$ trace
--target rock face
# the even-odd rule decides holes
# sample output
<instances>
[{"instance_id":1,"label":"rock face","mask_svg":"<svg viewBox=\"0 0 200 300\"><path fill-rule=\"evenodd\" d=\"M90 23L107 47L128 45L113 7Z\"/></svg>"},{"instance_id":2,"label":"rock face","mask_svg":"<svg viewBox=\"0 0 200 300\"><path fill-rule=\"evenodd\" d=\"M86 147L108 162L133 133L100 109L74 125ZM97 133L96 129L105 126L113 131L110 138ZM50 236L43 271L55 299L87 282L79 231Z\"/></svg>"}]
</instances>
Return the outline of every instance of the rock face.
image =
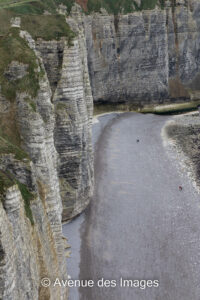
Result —
<instances>
[{"instance_id":1,"label":"rock face","mask_svg":"<svg viewBox=\"0 0 200 300\"><path fill-rule=\"evenodd\" d=\"M42 57L46 72L47 72L48 77L53 94L58 84L58 82L61 76L62 69L63 55L65 44L64 38L60 40L62 41L45 41L41 39L37 39L36 45L37 49Z\"/></svg>"},{"instance_id":2,"label":"rock face","mask_svg":"<svg viewBox=\"0 0 200 300\"><path fill-rule=\"evenodd\" d=\"M7 182L4 178L4 189L1 195L0 220L0 224L1 238L0 242L1 256L1 265L0 270L1 278L0 299L67 299L67 289L50 286L45 288L39 283L43 277L48 277L53 281L56 277L61 278L66 278L64 250L64 245L62 237L62 226L61 222L62 210L62 202L60 196L59 180L57 173L57 153L54 144L54 135L55 121L54 108L51 102L51 91L48 79L45 73L42 61L38 56L38 71L43 70L43 75L40 80L38 93L36 98L32 98L26 93L17 93L15 104L11 103L8 107L6 113L12 112L21 137L23 146L28 154L29 158L20 160L12 154L4 154L0 156L1 182L2 185L2 176L7 177ZM29 43L36 55L38 54L35 49L34 42L27 33L21 31L21 34ZM21 67L21 74L24 74L24 65L15 62L14 67L17 71L15 80L18 79ZM5 118L5 111L1 110L1 118ZM14 72L9 80L13 80ZM5 184L10 180L9 187Z\"/></svg>"},{"instance_id":3,"label":"rock face","mask_svg":"<svg viewBox=\"0 0 200 300\"><path fill-rule=\"evenodd\" d=\"M91 198L93 190L93 161L91 137L91 130L93 111L93 101L90 84L88 70L85 38L83 28L82 19L74 16L75 21L72 19L68 19L68 22L79 37L73 41L73 46L69 48L65 48L63 59L62 74L53 99L56 109L55 145L59 155L59 175L61 191L61 197L63 201L63 220L69 219L82 212L89 202Z\"/></svg>"},{"instance_id":4,"label":"rock face","mask_svg":"<svg viewBox=\"0 0 200 300\"><path fill-rule=\"evenodd\" d=\"M78 8L75 6L72 13L73 17L66 20L76 34L77 38L75 38L71 47L68 47L66 42L62 41L61 42L53 41L48 42L39 40L37 44L37 48L40 52L43 58L49 80L54 93L52 98L55 108L55 114L56 122L54 132L54 141L59 157L58 170L60 186L60 190L63 206L63 220L66 221L79 214L86 208L91 198L93 190L93 161L91 137L91 130L93 111L93 101L89 79L87 57L83 20Z\"/></svg>"},{"instance_id":5,"label":"rock face","mask_svg":"<svg viewBox=\"0 0 200 300\"><path fill-rule=\"evenodd\" d=\"M0 156L0 231L1 235L0 242L0 298L5 300L18 299L67 299L68 289L58 286L54 288L53 283L56 278L63 279L67 278L64 250L64 241L62 235L62 219L67 220L80 213L88 204L92 194L93 180L93 165L91 139L91 125L93 104L87 65L86 43L84 33L81 29L81 19L71 20L78 35L70 48L64 38L59 41L34 41L28 33L19 29L20 37L27 42L36 59L37 66L33 71L39 74L39 84L36 97L26 92L16 91L16 101L10 101L0 92L0 106L1 126L7 125L7 131L15 130L23 150L16 148L1 136L2 132L0 130L0 147L2 152ZM4 75L10 82L17 82L27 76L29 66L14 60L7 68ZM50 278L52 284L48 287L42 287L41 282L42 278Z\"/></svg>"},{"instance_id":6,"label":"rock face","mask_svg":"<svg viewBox=\"0 0 200 300\"><path fill-rule=\"evenodd\" d=\"M168 0L164 10L157 9L115 16L106 14L105 12L85 17L86 36L88 52L88 62L93 96L95 102L129 102L139 105L151 103L160 103L173 101L195 99L199 98L199 93L200 51L199 47L200 41L200 3L196 0L180 1L175 8Z\"/></svg>"}]
</instances>

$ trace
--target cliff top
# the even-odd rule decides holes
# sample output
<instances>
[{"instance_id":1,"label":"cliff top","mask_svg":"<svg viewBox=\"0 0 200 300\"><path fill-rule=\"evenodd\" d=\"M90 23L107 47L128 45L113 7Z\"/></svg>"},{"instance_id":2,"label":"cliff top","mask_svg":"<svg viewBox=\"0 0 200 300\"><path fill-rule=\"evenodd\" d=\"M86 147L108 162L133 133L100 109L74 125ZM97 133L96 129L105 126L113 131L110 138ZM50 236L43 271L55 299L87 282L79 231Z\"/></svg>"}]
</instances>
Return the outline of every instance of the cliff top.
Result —
<instances>
[{"instance_id":1,"label":"cliff top","mask_svg":"<svg viewBox=\"0 0 200 300\"><path fill-rule=\"evenodd\" d=\"M114 14L123 13L130 13L135 11L139 11L149 9L153 9L157 6L164 9L165 1L167 0L47 0L43 1L39 0L0 0L0 8L4 8L8 9L13 12L21 14L42 14L47 11L50 13L56 13L59 6L62 5L66 6L68 14L76 1L83 9L87 13L95 12L99 12L102 8L106 9L110 13ZM169 0L175 5L176 0Z\"/></svg>"}]
</instances>

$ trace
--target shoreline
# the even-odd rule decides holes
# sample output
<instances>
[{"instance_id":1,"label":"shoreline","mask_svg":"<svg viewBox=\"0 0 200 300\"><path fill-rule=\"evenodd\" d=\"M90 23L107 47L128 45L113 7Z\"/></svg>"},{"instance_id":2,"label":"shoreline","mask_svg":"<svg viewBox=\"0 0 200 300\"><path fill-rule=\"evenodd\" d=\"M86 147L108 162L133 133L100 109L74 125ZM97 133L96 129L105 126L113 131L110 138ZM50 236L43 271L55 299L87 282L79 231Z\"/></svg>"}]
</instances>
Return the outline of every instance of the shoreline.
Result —
<instances>
[{"instance_id":1,"label":"shoreline","mask_svg":"<svg viewBox=\"0 0 200 300\"><path fill-rule=\"evenodd\" d=\"M175 156L179 166L180 174L182 169L186 170L188 177L196 191L200 194L200 181L199 177L200 161L200 157L198 160L198 153L200 145L200 117L198 111L174 116L169 120L167 121L162 129L161 133L163 140L164 147L166 147L168 154L173 152L174 157Z\"/></svg>"}]
</instances>

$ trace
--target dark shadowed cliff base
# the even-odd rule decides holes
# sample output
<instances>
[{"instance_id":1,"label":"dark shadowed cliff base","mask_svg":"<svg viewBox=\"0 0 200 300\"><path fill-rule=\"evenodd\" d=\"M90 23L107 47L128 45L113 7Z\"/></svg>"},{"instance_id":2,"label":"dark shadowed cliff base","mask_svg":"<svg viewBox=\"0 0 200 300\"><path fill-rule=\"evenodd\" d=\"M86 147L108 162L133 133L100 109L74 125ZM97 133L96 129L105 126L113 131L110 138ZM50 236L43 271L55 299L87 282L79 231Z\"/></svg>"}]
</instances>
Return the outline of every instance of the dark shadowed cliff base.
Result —
<instances>
[{"instance_id":1,"label":"dark shadowed cliff base","mask_svg":"<svg viewBox=\"0 0 200 300\"><path fill-rule=\"evenodd\" d=\"M100 278L117 280L117 287L102 288L98 287L80 289L79 298L73 298L73 289L71 289L71 300L79 299L84 300L102 299L117 300L125 299L130 300L178 300L199 299L200 286L199 279L199 231L200 223L199 215L200 211L199 198L188 177L185 169L180 167L176 154L172 149L166 146L169 140L161 138L161 131L166 121L172 118L166 116L144 115L128 113L119 115L108 124L100 135L98 130L99 139L96 145L95 158L95 180L96 184L94 199L85 214L85 221L81 226L81 242L80 272L79 279L92 279L96 282ZM124 287L119 287L119 278L137 280L159 280L159 287L138 288ZM100 123L95 125L101 128L101 119L104 123L105 117L99 118ZM74 272L68 267L69 274ZM180 184L184 190L179 191Z\"/></svg>"}]
</instances>

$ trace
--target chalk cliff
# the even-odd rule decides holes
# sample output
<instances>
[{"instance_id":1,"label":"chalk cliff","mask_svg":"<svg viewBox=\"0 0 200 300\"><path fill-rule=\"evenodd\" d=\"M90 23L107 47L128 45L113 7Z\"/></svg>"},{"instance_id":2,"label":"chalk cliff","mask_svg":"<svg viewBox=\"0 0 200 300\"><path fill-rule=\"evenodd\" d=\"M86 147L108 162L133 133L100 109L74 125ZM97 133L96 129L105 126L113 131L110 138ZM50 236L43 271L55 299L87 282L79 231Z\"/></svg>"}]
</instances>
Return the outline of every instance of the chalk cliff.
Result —
<instances>
[{"instance_id":1,"label":"chalk cliff","mask_svg":"<svg viewBox=\"0 0 200 300\"><path fill-rule=\"evenodd\" d=\"M73 18L68 18L67 21L68 22L78 38L75 38L71 47L66 47L63 54L63 62L60 80L54 95L53 102L55 103L56 115L55 140L56 148L59 154L59 174L61 193L61 197L63 201L63 219L65 220L73 217L82 212L84 208L88 205L92 195L93 189L93 161L91 135L91 131L93 111L93 101L89 78L87 58L86 45L83 22L81 15L74 10L74 15L72 11Z\"/></svg>"},{"instance_id":2,"label":"chalk cliff","mask_svg":"<svg viewBox=\"0 0 200 300\"><path fill-rule=\"evenodd\" d=\"M55 121L54 138L55 146L59 156L58 171L60 186L60 193L63 204L63 220L65 221L81 213L88 204L91 198L93 189L93 161L91 137L91 130L93 111L93 101L89 78L85 34L83 20L83 16L80 12L80 8L74 7L71 13L71 18L67 17L67 22L76 34L72 44L69 48L66 41L46 41L39 39L37 42L37 49L40 53L43 59L48 78L53 92L52 99L55 109Z\"/></svg>"},{"instance_id":3,"label":"chalk cliff","mask_svg":"<svg viewBox=\"0 0 200 300\"><path fill-rule=\"evenodd\" d=\"M26 46L35 57L37 68L36 73L40 73L37 94L34 98L26 92L17 91L15 102L9 101L1 95L1 118L2 126L6 125L8 130L17 130L23 150L10 142L4 134L1 138L1 147L8 148L1 155L0 159L1 177L1 216L0 220L1 236L1 299L66 299L67 290L53 287L43 288L40 283L43 276L53 279L57 277L63 278L66 276L64 254L64 241L62 237L61 217L62 213L62 206L57 169L57 162L58 156L54 144L54 134L55 122L54 107L51 101L51 90L42 61L35 48L35 42L28 33L19 30L15 37L26 44ZM25 79L25 64L15 62L14 70L12 70L12 62L7 72L11 81L15 82L19 77Z\"/></svg>"},{"instance_id":4,"label":"chalk cliff","mask_svg":"<svg viewBox=\"0 0 200 300\"><path fill-rule=\"evenodd\" d=\"M66 279L65 258L65 241L62 236L62 220L66 221L81 213L88 204L92 195L93 187L93 161L91 139L91 126L93 110L93 103L115 103L126 102L137 107L162 103L199 100L200 94L200 4L198 0L165 1L165 8L157 6L152 10L144 10L123 14L109 14L104 8L98 13L85 14L78 5L74 5L69 16L65 15L67 9L63 4L59 8L60 16L48 13L38 15L14 17L9 11L5 18L1 14L0 19L6 22L12 16L12 27L7 32L8 24L0 26L0 198L0 298L5 300L18 299L67 299L68 289L50 286L46 288L39 283L43 277ZM75 34L71 40L69 28L62 27L67 22ZM84 2L84 9L87 10L87 1L79 0L80 5ZM36 31L33 25L39 26ZM135 1L140 5L142 1Z\"/></svg>"},{"instance_id":5,"label":"chalk cliff","mask_svg":"<svg viewBox=\"0 0 200 300\"><path fill-rule=\"evenodd\" d=\"M95 102L129 102L133 104L138 105L176 101L187 101L190 99L199 99L199 93L200 87L199 83L200 65L200 2L195 0L181 1L165 1L165 9L157 8L150 10L139 11L123 15L110 15L104 10L100 13L93 14L85 17L86 36L88 52L88 62L93 96Z\"/></svg>"},{"instance_id":6,"label":"chalk cliff","mask_svg":"<svg viewBox=\"0 0 200 300\"><path fill-rule=\"evenodd\" d=\"M1 80L0 107L1 124L0 137L0 187L1 191L0 216L0 247L1 251L0 282L0 299L67 299L68 290L63 287L54 287L52 283L50 287L42 287L41 282L42 278L49 278L53 283L56 278L67 280L65 250L65 240L62 236L62 219L67 220L80 213L88 204L92 194L93 182L93 165L91 139L91 124L93 109L93 104L87 65L87 59L84 33L80 24L81 20L71 20L76 32L76 37L71 45L65 37L58 40L33 39L27 31L21 30L18 20L14 22L8 34L4 37L0 46L6 59L7 44L16 44L15 53L10 53L3 76L7 81ZM12 95L12 86L15 87ZM9 58L13 54L14 58Z\"/></svg>"}]
</instances>

